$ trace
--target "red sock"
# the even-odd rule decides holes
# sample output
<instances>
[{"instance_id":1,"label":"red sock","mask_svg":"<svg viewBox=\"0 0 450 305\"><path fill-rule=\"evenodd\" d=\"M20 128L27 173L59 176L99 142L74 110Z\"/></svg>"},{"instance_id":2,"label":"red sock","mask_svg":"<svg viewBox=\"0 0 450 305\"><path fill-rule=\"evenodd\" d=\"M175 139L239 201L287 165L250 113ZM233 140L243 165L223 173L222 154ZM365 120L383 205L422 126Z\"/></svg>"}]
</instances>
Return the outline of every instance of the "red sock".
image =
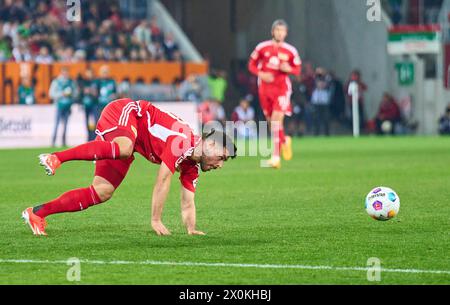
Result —
<instances>
[{"instance_id":1,"label":"red sock","mask_svg":"<svg viewBox=\"0 0 450 305\"><path fill-rule=\"evenodd\" d=\"M118 144L114 142L96 141L92 141L87 143L86 143L64 151L54 153L62 163L72 160L85 160L90 161L106 159L119 159L120 155L120 149Z\"/></svg>"},{"instance_id":2,"label":"red sock","mask_svg":"<svg viewBox=\"0 0 450 305\"><path fill-rule=\"evenodd\" d=\"M91 206L96 204L101 203L101 201L92 185L88 188L83 188L70 191L65 193L56 199L40 206L34 208L33 210L36 215L44 218L49 215L66 212L75 212L87 209Z\"/></svg>"}]
</instances>

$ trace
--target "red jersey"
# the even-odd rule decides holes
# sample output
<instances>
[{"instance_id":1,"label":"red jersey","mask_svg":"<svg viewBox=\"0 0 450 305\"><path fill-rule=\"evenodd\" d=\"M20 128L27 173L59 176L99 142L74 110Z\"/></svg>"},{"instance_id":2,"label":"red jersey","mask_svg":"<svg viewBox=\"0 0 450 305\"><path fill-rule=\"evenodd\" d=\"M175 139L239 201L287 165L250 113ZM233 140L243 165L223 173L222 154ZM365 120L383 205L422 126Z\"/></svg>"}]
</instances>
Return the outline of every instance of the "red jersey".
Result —
<instances>
[{"instance_id":1,"label":"red jersey","mask_svg":"<svg viewBox=\"0 0 450 305\"><path fill-rule=\"evenodd\" d=\"M296 48L289 44L284 42L279 45L272 40L259 43L251 55L249 63L249 70L253 75L258 75L258 72L271 72L274 76L275 80L271 83L266 83L258 79L259 89L263 91L267 90L285 91L289 91L291 88L291 82L289 78L289 74L280 70L281 63L286 62L293 68L291 74L299 76L301 72L301 60Z\"/></svg>"},{"instance_id":2,"label":"red jersey","mask_svg":"<svg viewBox=\"0 0 450 305\"><path fill-rule=\"evenodd\" d=\"M185 122L170 112L166 112L156 107L151 103L147 101L134 101L130 99L122 99L111 102L104 110L97 126L97 134L102 137L106 134L113 131L119 130L126 131L125 135L134 141L134 151L140 154L152 163L160 164L164 162L173 174L177 169L180 173L180 180L183 186L194 193L199 173L199 165L195 162L187 158L193 154L193 153L201 138L194 135L192 128Z\"/></svg>"},{"instance_id":3,"label":"red jersey","mask_svg":"<svg viewBox=\"0 0 450 305\"><path fill-rule=\"evenodd\" d=\"M177 170L180 170L180 179L183 185L194 193L198 177L199 167L198 163L186 158L192 155L196 146L200 140L200 137L195 136L190 126L172 113L163 111L146 101L138 101L142 117L138 120L137 135L135 146L135 150L152 163L161 164L162 160L173 173Z\"/></svg>"}]
</instances>

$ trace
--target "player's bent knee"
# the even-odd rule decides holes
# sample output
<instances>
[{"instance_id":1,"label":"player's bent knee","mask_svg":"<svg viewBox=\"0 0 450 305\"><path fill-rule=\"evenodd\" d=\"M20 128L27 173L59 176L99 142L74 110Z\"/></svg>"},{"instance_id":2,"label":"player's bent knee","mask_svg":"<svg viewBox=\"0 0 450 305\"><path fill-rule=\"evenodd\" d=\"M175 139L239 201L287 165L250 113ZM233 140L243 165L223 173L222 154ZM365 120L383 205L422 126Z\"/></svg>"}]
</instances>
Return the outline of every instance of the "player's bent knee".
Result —
<instances>
[{"instance_id":1,"label":"player's bent knee","mask_svg":"<svg viewBox=\"0 0 450 305\"><path fill-rule=\"evenodd\" d=\"M105 183L102 181L98 181L102 179L104 180L103 178L97 179L100 177L96 177L94 180L93 187L97 195L101 202L102 203L107 201L112 198L113 194L114 194L115 188L109 182Z\"/></svg>"},{"instance_id":2,"label":"player's bent knee","mask_svg":"<svg viewBox=\"0 0 450 305\"><path fill-rule=\"evenodd\" d=\"M120 158L122 159L126 159L132 156L134 149L133 141L126 137L119 137L112 140L115 142L119 145L120 154Z\"/></svg>"}]
</instances>

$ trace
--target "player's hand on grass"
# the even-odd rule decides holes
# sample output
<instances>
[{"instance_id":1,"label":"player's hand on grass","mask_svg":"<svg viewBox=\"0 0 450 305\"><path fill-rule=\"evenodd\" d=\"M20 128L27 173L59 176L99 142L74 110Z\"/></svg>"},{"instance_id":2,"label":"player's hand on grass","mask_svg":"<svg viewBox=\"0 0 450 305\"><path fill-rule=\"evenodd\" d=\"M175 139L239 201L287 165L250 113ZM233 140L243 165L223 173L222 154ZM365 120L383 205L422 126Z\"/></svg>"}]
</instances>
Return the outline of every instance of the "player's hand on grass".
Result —
<instances>
[{"instance_id":1,"label":"player's hand on grass","mask_svg":"<svg viewBox=\"0 0 450 305\"><path fill-rule=\"evenodd\" d=\"M207 234L201 231L195 230L189 230L188 233L190 235L201 235L203 236Z\"/></svg>"},{"instance_id":2,"label":"player's hand on grass","mask_svg":"<svg viewBox=\"0 0 450 305\"><path fill-rule=\"evenodd\" d=\"M258 75L259 78L263 81L267 83L272 83L274 80L274 75L270 72L259 72Z\"/></svg>"},{"instance_id":3,"label":"player's hand on grass","mask_svg":"<svg viewBox=\"0 0 450 305\"><path fill-rule=\"evenodd\" d=\"M169 230L165 227L161 221L152 220L151 225L152 225L152 229L156 232L156 234L160 236L163 235L169 235L171 234Z\"/></svg>"}]
</instances>

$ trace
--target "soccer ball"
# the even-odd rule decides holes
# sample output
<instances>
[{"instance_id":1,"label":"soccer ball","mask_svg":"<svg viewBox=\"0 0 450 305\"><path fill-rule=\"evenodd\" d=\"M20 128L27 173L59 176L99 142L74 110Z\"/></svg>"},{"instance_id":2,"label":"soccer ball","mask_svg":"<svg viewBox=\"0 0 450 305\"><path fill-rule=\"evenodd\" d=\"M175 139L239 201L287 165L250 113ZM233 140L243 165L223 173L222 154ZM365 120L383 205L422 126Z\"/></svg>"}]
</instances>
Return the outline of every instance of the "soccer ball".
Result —
<instances>
[{"instance_id":1,"label":"soccer ball","mask_svg":"<svg viewBox=\"0 0 450 305\"><path fill-rule=\"evenodd\" d=\"M372 218L376 220L385 221L389 220L393 218L398 214L400 206L400 199L396 192L390 188L386 187L377 187L369 192L366 198L365 207L367 212Z\"/></svg>"}]
</instances>

